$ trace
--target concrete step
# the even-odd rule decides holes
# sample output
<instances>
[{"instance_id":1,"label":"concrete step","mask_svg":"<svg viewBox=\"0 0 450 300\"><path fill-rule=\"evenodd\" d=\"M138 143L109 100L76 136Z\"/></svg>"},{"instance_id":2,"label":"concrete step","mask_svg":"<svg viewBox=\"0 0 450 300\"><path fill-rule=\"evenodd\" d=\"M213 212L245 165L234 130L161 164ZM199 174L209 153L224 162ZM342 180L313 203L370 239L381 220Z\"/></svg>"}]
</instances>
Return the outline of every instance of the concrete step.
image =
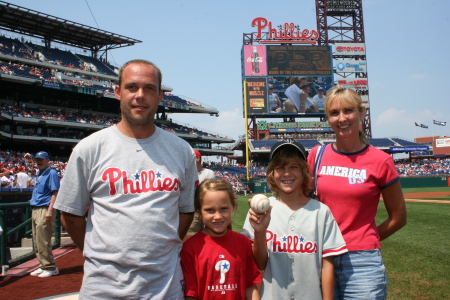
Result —
<instances>
[{"instance_id":1,"label":"concrete step","mask_svg":"<svg viewBox=\"0 0 450 300\"><path fill-rule=\"evenodd\" d=\"M21 241L21 247L32 247L32 239L30 238L23 238ZM67 234L61 234L61 245L65 244L71 240L70 236ZM54 237L52 237L52 244L54 241Z\"/></svg>"}]
</instances>

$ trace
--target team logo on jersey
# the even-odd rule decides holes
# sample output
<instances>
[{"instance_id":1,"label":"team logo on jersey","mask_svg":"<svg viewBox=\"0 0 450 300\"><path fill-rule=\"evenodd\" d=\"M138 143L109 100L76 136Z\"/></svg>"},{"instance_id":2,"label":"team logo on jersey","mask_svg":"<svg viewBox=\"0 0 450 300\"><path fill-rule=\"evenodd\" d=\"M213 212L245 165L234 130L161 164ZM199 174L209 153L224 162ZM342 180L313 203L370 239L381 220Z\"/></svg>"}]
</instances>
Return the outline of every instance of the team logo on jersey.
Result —
<instances>
[{"instance_id":1,"label":"team logo on jersey","mask_svg":"<svg viewBox=\"0 0 450 300\"><path fill-rule=\"evenodd\" d=\"M357 184L364 183L367 178L367 173L366 169L356 169L344 167L336 166L322 166L320 170L319 175L333 176L342 177L347 177L349 182L349 184Z\"/></svg>"},{"instance_id":2,"label":"team logo on jersey","mask_svg":"<svg viewBox=\"0 0 450 300\"><path fill-rule=\"evenodd\" d=\"M307 241L301 234L300 236L296 235L285 235L281 238L275 233L267 229L266 238L267 248L272 247L272 252L285 253L304 253L306 254L317 253L317 242Z\"/></svg>"},{"instance_id":3,"label":"team logo on jersey","mask_svg":"<svg viewBox=\"0 0 450 300\"><path fill-rule=\"evenodd\" d=\"M164 177L161 172L152 170L137 172L129 179L127 172L117 168L108 168L103 173L101 179L109 184L109 191L110 195L116 195L118 191L124 194L135 194L146 193L152 191L175 191L179 190L179 182L178 178Z\"/></svg>"},{"instance_id":4,"label":"team logo on jersey","mask_svg":"<svg viewBox=\"0 0 450 300\"><path fill-rule=\"evenodd\" d=\"M214 278L219 277L220 277L219 282L219 284L213 285L208 285L207 287L209 292L219 292L222 294L226 294L226 291L235 290L238 288L238 284L225 283L226 281L226 276L229 271L230 271L231 267L231 265L229 261L225 259L225 255L219 255L220 260L216 262L214 269L219 273L214 273Z\"/></svg>"}]
</instances>

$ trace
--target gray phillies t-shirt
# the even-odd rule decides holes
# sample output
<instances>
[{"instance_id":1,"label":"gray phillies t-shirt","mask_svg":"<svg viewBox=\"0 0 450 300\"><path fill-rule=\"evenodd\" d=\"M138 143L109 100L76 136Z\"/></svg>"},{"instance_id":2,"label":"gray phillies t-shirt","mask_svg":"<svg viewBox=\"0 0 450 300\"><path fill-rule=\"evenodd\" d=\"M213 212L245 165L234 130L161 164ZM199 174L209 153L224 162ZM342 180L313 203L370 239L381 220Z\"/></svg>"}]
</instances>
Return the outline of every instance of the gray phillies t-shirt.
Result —
<instances>
[{"instance_id":1,"label":"gray phillies t-shirt","mask_svg":"<svg viewBox=\"0 0 450 300\"><path fill-rule=\"evenodd\" d=\"M90 206L87 222L84 252L85 259L83 283L79 299L183 299L182 285L183 277L180 265L179 254L182 244L178 236L179 213L194 212L193 200L196 182L198 178L193 150L188 143L172 134L158 128L150 138L136 140L125 136L114 126L95 133L84 139L73 149L54 208L70 213L82 216Z\"/></svg>"}]
</instances>

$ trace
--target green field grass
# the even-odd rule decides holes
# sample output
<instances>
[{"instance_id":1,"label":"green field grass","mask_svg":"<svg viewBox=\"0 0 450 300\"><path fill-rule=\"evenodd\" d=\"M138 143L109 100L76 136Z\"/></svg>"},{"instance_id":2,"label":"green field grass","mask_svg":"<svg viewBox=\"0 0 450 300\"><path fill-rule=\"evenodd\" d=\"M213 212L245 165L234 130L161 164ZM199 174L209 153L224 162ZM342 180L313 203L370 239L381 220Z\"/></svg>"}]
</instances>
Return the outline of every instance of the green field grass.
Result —
<instances>
[{"instance_id":1,"label":"green field grass","mask_svg":"<svg viewBox=\"0 0 450 300\"><path fill-rule=\"evenodd\" d=\"M382 242L384 260L389 280L389 299L450 299L450 293L450 257L448 253L450 246L450 204L407 202L408 224L392 236ZM380 202L377 219L378 224L387 217L383 204Z\"/></svg>"},{"instance_id":2,"label":"green field grass","mask_svg":"<svg viewBox=\"0 0 450 300\"><path fill-rule=\"evenodd\" d=\"M408 224L392 236L382 242L382 250L389 280L389 299L450 299L450 258L449 254L450 246L450 204L441 203L421 203L407 202ZM247 197L238 197L238 208L233 217L233 230L240 232L248 211ZM383 203L380 203L376 220L378 224L386 219L387 215ZM422 187L419 191L426 191Z\"/></svg>"},{"instance_id":3,"label":"green field grass","mask_svg":"<svg viewBox=\"0 0 450 300\"><path fill-rule=\"evenodd\" d=\"M429 187L423 188L423 187L421 188L404 188L402 189L404 193L413 193L430 192L443 192L450 191L450 187Z\"/></svg>"}]
</instances>

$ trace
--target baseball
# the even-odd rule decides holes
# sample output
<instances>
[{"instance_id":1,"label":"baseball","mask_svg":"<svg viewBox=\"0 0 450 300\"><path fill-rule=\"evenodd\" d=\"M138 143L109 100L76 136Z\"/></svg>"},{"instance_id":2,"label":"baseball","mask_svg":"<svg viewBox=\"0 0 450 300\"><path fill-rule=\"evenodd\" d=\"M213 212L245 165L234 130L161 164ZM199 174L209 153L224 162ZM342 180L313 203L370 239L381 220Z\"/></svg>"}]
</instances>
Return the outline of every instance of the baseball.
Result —
<instances>
[{"instance_id":1,"label":"baseball","mask_svg":"<svg viewBox=\"0 0 450 300\"><path fill-rule=\"evenodd\" d=\"M265 195L261 194L257 194L253 196L251 200L251 209L255 212L259 214L261 214L265 213L268 209L270 205L270 201L269 200Z\"/></svg>"}]
</instances>

